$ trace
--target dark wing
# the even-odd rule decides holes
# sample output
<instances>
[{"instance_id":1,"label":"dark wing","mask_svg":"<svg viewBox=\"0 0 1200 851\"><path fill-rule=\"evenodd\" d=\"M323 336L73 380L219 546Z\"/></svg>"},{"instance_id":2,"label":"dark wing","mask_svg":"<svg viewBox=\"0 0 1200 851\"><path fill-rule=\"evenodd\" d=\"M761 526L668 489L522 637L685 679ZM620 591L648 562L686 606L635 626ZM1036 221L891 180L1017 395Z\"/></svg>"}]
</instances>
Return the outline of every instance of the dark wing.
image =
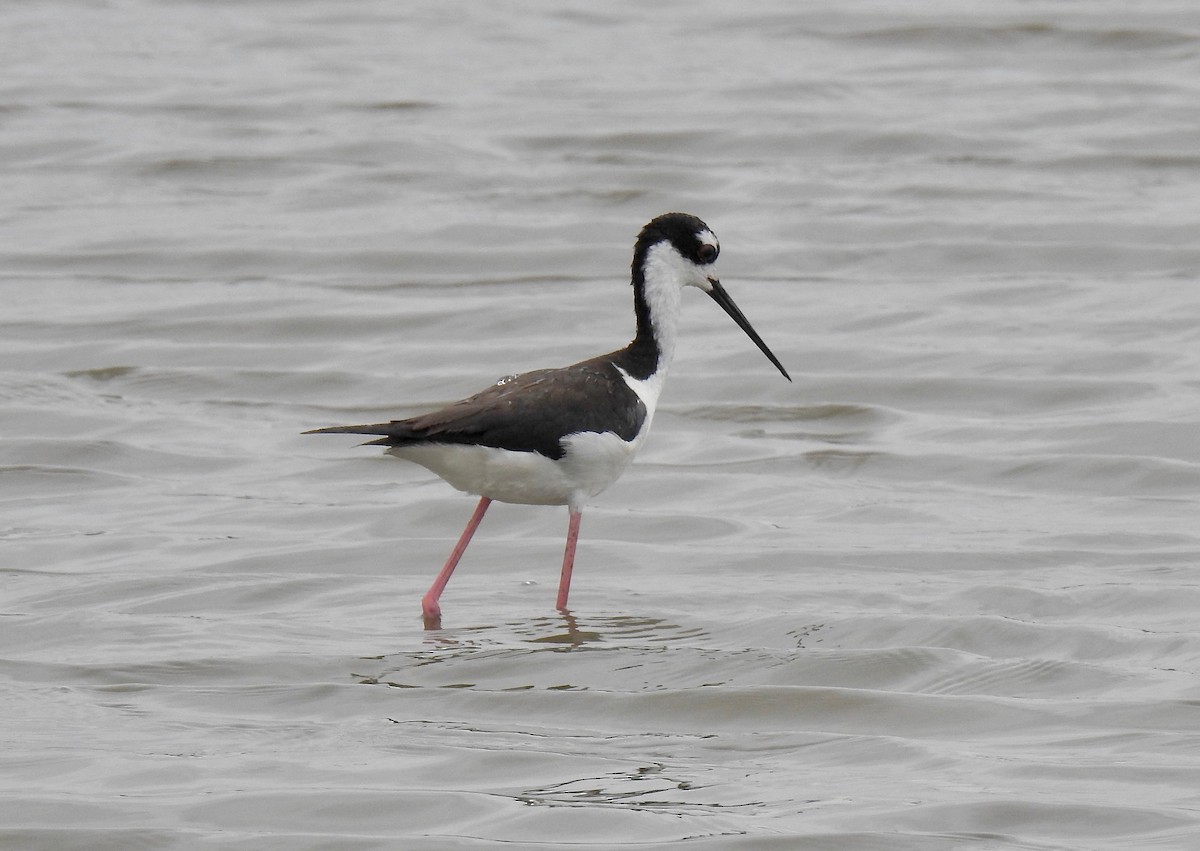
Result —
<instances>
[{"instance_id":1,"label":"dark wing","mask_svg":"<svg viewBox=\"0 0 1200 851\"><path fill-rule=\"evenodd\" d=\"M537 370L506 379L474 395L436 411L408 419L375 424L323 428L304 433L345 433L381 435L368 444L394 447L426 443L467 444L538 453L556 460L565 454L561 441L567 435L582 432L612 432L628 442L637 435L646 417L646 407L606 356L559 369Z\"/></svg>"}]
</instances>

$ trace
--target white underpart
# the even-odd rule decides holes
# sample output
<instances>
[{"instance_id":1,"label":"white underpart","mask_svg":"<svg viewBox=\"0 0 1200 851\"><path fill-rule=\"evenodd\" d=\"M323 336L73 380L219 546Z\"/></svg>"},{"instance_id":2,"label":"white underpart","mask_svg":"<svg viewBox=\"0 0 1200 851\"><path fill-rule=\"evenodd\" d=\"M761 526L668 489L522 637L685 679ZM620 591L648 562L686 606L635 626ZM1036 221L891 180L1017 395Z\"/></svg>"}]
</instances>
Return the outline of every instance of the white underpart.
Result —
<instances>
[{"instance_id":1,"label":"white underpart","mask_svg":"<svg viewBox=\"0 0 1200 851\"><path fill-rule=\"evenodd\" d=\"M535 452L519 452L490 447L456 444L428 444L388 449L389 454L422 465L459 490L509 503L521 504L582 506L586 499L608 486L627 465L632 452L624 441L612 434L580 434L563 439L569 453L557 462ZM615 472L604 474L606 468L620 467ZM575 451L586 457L572 458ZM623 448L607 444L620 444Z\"/></svg>"},{"instance_id":2,"label":"white underpart","mask_svg":"<svg viewBox=\"0 0 1200 851\"><path fill-rule=\"evenodd\" d=\"M648 434L671 360L674 355L682 288L688 285L711 291L706 267L698 266L684 258L670 243L662 242L649 249L644 266L644 295L651 315L661 355L658 370L645 380L634 379L623 371L621 376L646 406L646 417L637 435L629 442L612 433L583 432L565 436L562 441L566 454L557 462L535 452L517 452L489 447L455 444L429 444L390 448L389 454L424 466L458 490L515 504L566 505L580 511L587 500L608 488L624 472ZM716 237L707 231L699 234L700 241L717 246Z\"/></svg>"},{"instance_id":3,"label":"white underpart","mask_svg":"<svg viewBox=\"0 0 1200 851\"><path fill-rule=\"evenodd\" d=\"M609 487L627 468L646 433L645 429L629 443L613 433L584 432L566 436L562 442L566 451L564 457L556 461L535 452L519 452L490 447L455 444L428 444L388 449L389 454L424 466L458 490L508 503L544 505L569 505L576 510L581 510L586 501Z\"/></svg>"}]
</instances>

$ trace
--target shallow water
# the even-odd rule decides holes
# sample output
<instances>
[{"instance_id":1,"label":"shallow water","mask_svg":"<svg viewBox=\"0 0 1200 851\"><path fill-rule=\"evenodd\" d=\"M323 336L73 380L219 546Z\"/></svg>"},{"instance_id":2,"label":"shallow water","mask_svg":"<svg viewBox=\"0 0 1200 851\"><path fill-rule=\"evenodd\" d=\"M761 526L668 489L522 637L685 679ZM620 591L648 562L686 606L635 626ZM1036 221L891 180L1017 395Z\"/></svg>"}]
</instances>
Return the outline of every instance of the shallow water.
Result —
<instances>
[{"instance_id":1,"label":"shallow water","mask_svg":"<svg viewBox=\"0 0 1200 851\"><path fill-rule=\"evenodd\" d=\"M1196 128L1200 19L1189 4L1001 2L976 11L945 2L794 9L794 4L611 4L599 10L528 3L90 3L79 0L0 7L0 222L0 572L0 846L25 849L604 847L738 849L1195 849L1200 831L1200 532L1200 316ZM425 472L338 437L300 437L306 427L418 413L516 371L568 362L622 345L631 331L627 266L637 228L669 208L700 214L721 237L723 282L797 380L788 385L707 298L687 297L680 350L648 443L627 475L586 510L569 616L552 610L566 511L495 504L444 597L443 630L423 631L418 602L474 504Z\"/></svg>"}]
</instances>

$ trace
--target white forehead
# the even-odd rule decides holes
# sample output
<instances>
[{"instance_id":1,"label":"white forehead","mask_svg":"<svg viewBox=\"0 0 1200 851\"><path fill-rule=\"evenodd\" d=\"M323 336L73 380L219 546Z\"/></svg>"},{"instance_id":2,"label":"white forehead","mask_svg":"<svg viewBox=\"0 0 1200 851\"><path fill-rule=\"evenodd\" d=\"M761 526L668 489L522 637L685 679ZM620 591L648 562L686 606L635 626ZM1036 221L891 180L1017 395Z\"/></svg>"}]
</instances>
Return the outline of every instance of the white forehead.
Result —
<instances>
[{"instance_id":1,"label":"white forehead","mask_svg":"<svg viewBox=\"0 0 1200 851\"><path fill-rule=\"evenodd\" d=\"M719 242L714 234L709 230L705 229L700 231L696 234L698 241L702 244L711 246L720 250Z\"/></svg>"}]
</instances>

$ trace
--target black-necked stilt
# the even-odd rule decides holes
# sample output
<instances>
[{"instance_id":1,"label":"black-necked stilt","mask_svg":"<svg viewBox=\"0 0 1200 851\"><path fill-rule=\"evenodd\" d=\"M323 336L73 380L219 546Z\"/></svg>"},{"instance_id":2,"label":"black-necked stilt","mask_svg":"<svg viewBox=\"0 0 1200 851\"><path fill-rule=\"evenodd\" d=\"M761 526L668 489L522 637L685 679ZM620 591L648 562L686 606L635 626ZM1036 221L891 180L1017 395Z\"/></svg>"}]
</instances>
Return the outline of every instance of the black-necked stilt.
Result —
<instances>
[{"instance_id":1,"label":"black-necked stilt","mask_svg":"<svg viewBox=\"0 0 1200 851\"><path fill-rule=\"evenodd\" d=\"M755 331L711 271L720 251L717 237L699 217L670 212L654 219L641 230L635 245L632 268L637 335L625 348L562 368L538 370L506 378L479 393L429 414L386 423L320 428L305 433L349 433L381 436L365 445L385 445L389 454L423 465L459 490L480 496L480 501L450 556L421 603L427 626L440 623L439 598L491 502L569 506L569 524L556 608L566 609L582 510L587 500L605 490L621 475L648 434L659 395L674 353L682 288L692 285L711 295L789 381L788 372Z\"/></svg>"}]
</instances>

